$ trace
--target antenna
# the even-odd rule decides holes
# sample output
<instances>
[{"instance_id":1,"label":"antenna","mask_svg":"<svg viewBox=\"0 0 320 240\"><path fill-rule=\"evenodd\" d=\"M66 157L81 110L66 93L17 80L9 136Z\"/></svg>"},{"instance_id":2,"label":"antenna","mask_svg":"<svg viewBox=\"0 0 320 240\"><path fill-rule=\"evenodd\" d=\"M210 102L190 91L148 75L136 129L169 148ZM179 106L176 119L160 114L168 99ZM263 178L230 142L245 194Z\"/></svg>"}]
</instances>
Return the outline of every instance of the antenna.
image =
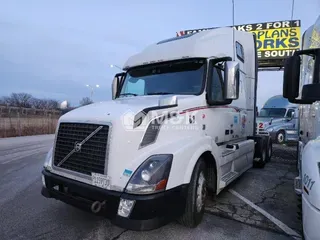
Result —
<instances>
[{"instance_id":1,"label":"antenna","mask_svg":"<svg viewBox=\"0 0 320 240\"><path fill-rule=\"evenodd\" d=\"M235 33L234 24L235 26L234 21L234 14L235 16L234 11L234 0L232 0L232 32L233 36L232 34L233 48L233 60L235 60L235 37L234 35Z\"/></svg>"}]
</instances>

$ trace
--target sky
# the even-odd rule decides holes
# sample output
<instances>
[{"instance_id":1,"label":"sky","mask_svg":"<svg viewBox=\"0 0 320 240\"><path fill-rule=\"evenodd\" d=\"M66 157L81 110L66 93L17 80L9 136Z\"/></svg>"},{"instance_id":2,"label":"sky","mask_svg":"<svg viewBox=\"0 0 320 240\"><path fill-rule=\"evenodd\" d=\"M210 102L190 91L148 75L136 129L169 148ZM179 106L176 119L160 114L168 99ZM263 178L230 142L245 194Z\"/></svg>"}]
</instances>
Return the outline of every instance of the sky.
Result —
<instances>
[{"instance_id":1,"label":"sky","mask_svg":"<svg viewBox=\"0 0 320 240\"><path fill-rule=\"evenodd\" d=\"M57 0L53 1L35 0L0 0L0 96L6 96L14 92L26 92L40 98L53 98L60 101L67 100L74 106L78 105L82 97L90 96L90 90L85 84L94 85L99 84L101 88L94 88L93 101L111 100L111 84L113 77L119 70L115 68L110 68L110 63L122 67L128 57L140 51L146 46L163 39L175 37L177 31L190 29L225 26L232 26L232 0L148 0L119 0L115 1L107 0ZM291 10L292 0L235 0L235 24L244 24L291 19ZM268 98L277 94L282 94L282 71L271 72L259 72L258 97L258 102L259 109ZM295 0L293 19L300 19L302 33L316 21L320 11L320 0Z\"/></svg>"}]
</instances>

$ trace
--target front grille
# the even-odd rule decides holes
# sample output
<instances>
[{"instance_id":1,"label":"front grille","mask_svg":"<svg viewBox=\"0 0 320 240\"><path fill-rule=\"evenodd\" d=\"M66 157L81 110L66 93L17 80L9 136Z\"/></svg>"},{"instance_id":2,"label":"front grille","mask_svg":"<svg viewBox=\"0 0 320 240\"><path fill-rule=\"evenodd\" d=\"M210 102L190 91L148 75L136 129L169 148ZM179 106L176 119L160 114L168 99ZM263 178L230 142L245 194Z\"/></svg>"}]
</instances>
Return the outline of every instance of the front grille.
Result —
<instances>
[{"instance_id":1,"label":"front grille","mask_svg":"<svg viewBox=\"0 0 320 240\"><path fill-rule=\"evenodd\" d=\"M57 136L54 155L54 165L66 169L76 172L82 173L90 176L92 172L97 173L103 174L105 169L106 153L109 129L109 126L105 125L96 124L78 123L60 123ZM74 150L77 143L80 143L96 130L100 127L102 127L101 129L84 143L82 144L80 152ZM68 158L65 157L69 154ZM71 154L69 153L75 151Z\"/></svg>"}]
</instances>

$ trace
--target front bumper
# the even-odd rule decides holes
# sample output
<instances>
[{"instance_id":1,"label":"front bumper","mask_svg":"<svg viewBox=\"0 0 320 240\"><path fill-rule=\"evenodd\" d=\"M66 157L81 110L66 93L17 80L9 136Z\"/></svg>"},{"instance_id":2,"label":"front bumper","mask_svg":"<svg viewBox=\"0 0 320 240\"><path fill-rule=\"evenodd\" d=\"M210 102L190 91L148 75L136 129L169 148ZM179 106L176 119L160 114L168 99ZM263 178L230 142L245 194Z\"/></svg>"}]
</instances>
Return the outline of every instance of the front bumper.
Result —
<instances>
[{"instance_id":1,"label":"front bumper","mask_svg":"<svg viewBox=\"0 0 320 240\"><path fill-rule=\"evenodd\" d=\"M136 195L107 190L93 186L70 179L54 174L44 169L42 172L45 180L46 187L43 187L41 192L44 197L53 198L87 211L91 211L91 206L94 201L106 201L106 203L98 215L106 216L114 224L125 229L136 230L151 230L162 226L179 217L184 211L186 202L188 185L184 185L159 193L147 195ZM122 217L117 214L120 200L120 198L132 200L135 200L135 204L128 218ZM58 190L53 187L58 186Z\"/></svg>"},{"instance_id":2,"label":"front bumper","mask_svg":"<svg viewBox=\"0 0 320 240\"><path fill-rule=\"evenodd\" d=\"M268 131L270 136L271 136L271 138L273 141L276 140L277 132L273 131Z\"/></svg>"}]
</instances>

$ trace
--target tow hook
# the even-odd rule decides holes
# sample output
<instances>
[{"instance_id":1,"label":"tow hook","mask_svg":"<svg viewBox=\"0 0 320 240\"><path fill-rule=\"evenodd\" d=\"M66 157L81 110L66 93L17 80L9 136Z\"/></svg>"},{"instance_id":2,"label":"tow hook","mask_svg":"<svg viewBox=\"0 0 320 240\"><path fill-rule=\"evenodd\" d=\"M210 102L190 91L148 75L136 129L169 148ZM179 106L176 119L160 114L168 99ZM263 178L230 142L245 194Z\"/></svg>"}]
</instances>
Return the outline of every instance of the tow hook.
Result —
<instances>
[{"instance_id":1,"label":"tow hook","mask_svg":"<svg viewBox=\"0 0 320 240\"><path fill-rule=\"evenodd\" d=\"M91 211L96 214L97 213L101 211L101 210L104 206L106 202L105 200L102 202L96 201L92 203L91 207Z\"/></svg>"}]
</instances>

